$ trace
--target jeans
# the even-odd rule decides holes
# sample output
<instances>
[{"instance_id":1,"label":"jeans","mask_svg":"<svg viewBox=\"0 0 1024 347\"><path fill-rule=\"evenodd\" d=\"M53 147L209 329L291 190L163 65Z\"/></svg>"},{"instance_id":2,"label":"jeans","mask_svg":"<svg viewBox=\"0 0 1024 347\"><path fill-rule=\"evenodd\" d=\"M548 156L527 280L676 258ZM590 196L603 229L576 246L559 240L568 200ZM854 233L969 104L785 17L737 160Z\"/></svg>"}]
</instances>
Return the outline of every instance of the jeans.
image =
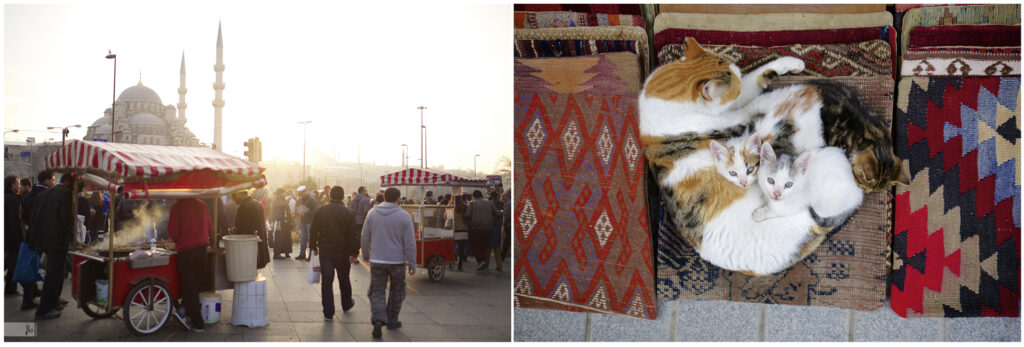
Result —
<instances>
[{"instance_id":1,"label":"jeans","mask_svg":"<svg viewBox=\"0 0 1024 347\"><path fill-rule=\"evenodd\" d=\"M402 302L405 297L405 291L406 283L405 279L407 267L405 264L387 264L371 263L370 266L371 277L368 292L368 297L371 307L371 323L375 323L379 322L384 324L395 323L399 322L398 318ZM385 288L390 281L390 289L385 301Z\"/></svg>"},{"instance_id":2,"label":"jeans","mask_svg":"<svg viewBox=\"0 0 1024 347\"><path fill-rule=\"evenodd\" d=\"M455 256L459 264L465 262L468 258L468 240L455 240Z\"/></svg>"},{"instance_id":3,"label":"jeans","mask_svg":"<svg viewBox=\"0 0 1024 347\"><path fill-rule=\"evenodd\" d=\"M300 236L300 247L299 258L306 258L306 251L310 235L309 232L311 224L301 224L301 228L299 238Z\"/></svg>"},{"instance_id":4,"label":"jeans","mask_svg":"<svg viewBox=\"0 0 1024 347\"><path fill-rule=\"evenodd\" d=\"M351 263L346 255L329 255L320 253L321 275L321 289L323 312L325 317L333 317L335 313L335 308L333 294L333 284L336 272L339 281L339 285L341 293L342 309L345 310L350 309L354 304L352 297L352 289L349 276L350 274Z\"/></svg>"},{"instance_id":5,"label":"jeans","mask_svg":"<svg viewBox=\"0 0 1024 347\"><path fill-rule=\"evenodd\" d=\"M62 290L65 272L66 257L68 253L68 249L62 249L58 250L48 250L44 252L47 258L46 270L40 303L34 315L41 316L53 310L58 303Z\"/></svg>"},{"instance_id":6,"label":"jeans","mask_svg":"<svg viewBox=\"0 0 1024 347\"><path fill-rule=\"evenodd\" d=\"M206 269L207 252L206 247L196 247L183 251L179 251L176 256L176 266L179 277L181 301L192 327L198 329L204 329L204 321L202 317L199 296L199 288L204 271L196 271L196 269Z\"/></svg>"}]
</instances>

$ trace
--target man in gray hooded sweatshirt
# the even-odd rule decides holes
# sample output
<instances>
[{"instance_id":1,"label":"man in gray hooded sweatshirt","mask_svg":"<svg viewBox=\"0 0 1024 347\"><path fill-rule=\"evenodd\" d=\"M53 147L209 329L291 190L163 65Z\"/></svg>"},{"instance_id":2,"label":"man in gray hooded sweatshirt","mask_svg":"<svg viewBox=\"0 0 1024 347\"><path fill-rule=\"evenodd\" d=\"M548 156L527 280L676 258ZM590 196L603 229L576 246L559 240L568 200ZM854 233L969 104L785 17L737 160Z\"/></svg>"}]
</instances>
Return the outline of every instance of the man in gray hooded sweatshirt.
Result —
<instances>
[{"instance_id":1,"label":"man in gray hooded sweatshirt","mask_svg":"<svg viewBox=\"0 0 1024 347\"><path fill-rule=\"evenodd\" d=\"M387 188L384 194L385 202L377 205L366 215L362 231L361 244L363 260L370 263L371 281L367 292L371 307L371 322L374 326L373 337L377 338L381 337L381 327L386 324L390 330L402 327L398 317L405 294L405 272L407 267L410 276L415 274L416 248L412 217L397 204L401 193L398 188ZM385 289L390 281L390 290L385 300Z\"/></svg>"}]
</instances>

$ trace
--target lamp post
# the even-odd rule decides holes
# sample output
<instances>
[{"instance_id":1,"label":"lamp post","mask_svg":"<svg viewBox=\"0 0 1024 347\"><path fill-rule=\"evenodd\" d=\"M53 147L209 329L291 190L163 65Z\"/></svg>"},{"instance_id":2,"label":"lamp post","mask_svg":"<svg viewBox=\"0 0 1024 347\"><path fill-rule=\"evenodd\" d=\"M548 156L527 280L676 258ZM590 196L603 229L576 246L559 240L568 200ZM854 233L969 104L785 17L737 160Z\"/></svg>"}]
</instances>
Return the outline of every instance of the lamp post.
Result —
<instances>
[{"instance_id":1,"label":"lamp post","mask_svg":"<svg viewBox=\"0 0 1024 347\"><path fill-rule=\"evenodd\" d=\"M475 154L474 157L474 177L477 177L477 159L480 155L479 154Z\"/></svg>"},{"instance_id":2,"label":"lamp post","mask_svg":"<svg viewBox=\"0 0 1024 347\"><path fill-rule=\"evenodd\" d=\"M296 123L303 125L303 156L302 177L300 178L300 182L305 179L306 157L306 126L312 122L310 119L306 121L301 121Z\"/></svg>"},{"instance_id":3,"label":"lamp post","mask_svg":"<svg viewBox=\"0 0 1024 347\"><path fill-rule=\"evenodd\" d=\"M420 138L421 155L420 159L421 163L421 169L426 168L425 143L425 129L423 118L423 111L427 108L424 106L419 106L417 107L421 112L421 127L420 131L421 139Z\"/></svg>"},{"instance_id":4,"label":"lamp post","mask_svg":"<svg viewBox=\"0 0 1024 347\"><path fill-rule=\"evenodd\" d=\"M81 127L82 126L79 124L69 126L61 127L47 127L48 130L52 130L61 129L62 137L62 148L65 144L65 142L66 138L69 133L69 128L81 128Z\"/></svg>"},{"instance_id":5,"label":"lamp post","mask_svg":"<svg viewBox=\"0 0 1024 347\"><path fill-rule=\"evenodd\" d=\"M5 130L4 135L4 141L6 141L6 134L9 133L18 133L19 131L19 129L15 129L11 130Z\"/></svg>"},{"instance_id":6,"label":"lamp post","mask_svg":"<svg viewBox=\"0 0 1024 347\"><path fill-rule=\"evenodd\" d=\"M113 84L111 122L111 135L110 142L112 143L116 142L115 130L116 108L116 54L112 54L110 50L108 50L108 54L105 59L113 59L114 63L113 72Z\"/></svg>"}]
</instances>

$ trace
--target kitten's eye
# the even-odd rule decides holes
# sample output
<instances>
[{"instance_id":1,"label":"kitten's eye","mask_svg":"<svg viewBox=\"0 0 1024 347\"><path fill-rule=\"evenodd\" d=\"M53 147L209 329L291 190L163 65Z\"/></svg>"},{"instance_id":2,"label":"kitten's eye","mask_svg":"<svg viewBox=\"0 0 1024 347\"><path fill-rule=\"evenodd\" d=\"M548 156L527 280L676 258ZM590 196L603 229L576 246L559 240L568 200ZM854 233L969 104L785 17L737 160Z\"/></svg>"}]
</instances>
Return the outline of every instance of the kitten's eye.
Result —
<instances>
[{"instance_id":1,"label":"kitten's eye","mask_svg":"<svg viewBox=\"0 0 1024 347\"><path fill-rule=\"evenodd\" d=\"M768 177L767 179L768 183L774 185L775 182L773 178L772 177Z\"/></svg>"},{"instance_id":2,"label":"kitten's eye","mask_svg":"<svg viewBox=\"0 0 1024 347\"><path fill-rule=\"evenodd\" d=\"M735 176L733 177L737 176L737 175L736 171L729 171L730 176Z\"/></svg>"},{"instance_id":3,"label":"kitten's eye","mask_svg":"<svg viewBox=\"0 0 1024 347\"><path fill-rule=\"evenodd\" d=\"M748 175L750 174L754 171L755 167L750 167L747 169L747 173Z\"/></svg>"},{"instance_id":4,"label":"kitten's eye","mask_svg":"<svg viewBox=\"0 0 1024 347\"><path fill-rule=\"evenodd\" d=\"M791 188L793 184L792 182L788 182L785 184L785 188Z\"/></svg>"}]
</instances>

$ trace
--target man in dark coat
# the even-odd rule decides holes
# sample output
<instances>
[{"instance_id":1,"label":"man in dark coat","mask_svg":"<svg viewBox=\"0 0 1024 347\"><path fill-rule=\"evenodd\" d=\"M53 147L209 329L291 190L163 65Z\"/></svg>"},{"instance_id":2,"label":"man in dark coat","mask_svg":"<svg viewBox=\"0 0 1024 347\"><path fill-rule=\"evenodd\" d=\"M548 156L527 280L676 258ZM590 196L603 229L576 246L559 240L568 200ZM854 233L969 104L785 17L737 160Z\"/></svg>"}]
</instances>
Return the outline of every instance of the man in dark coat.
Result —
<instances>
[{"instance_id":1,"label":"man in dark coat","mask_svg":"<svg viewBox=\"0 0 1024 347\"><path fill-rule=\"evenodd\" d=\"M60 296L65 273L65 259L73 236L75 212L72 208L72 191L75 181L71 174L64 174L61 178L61 184L40 193L36 202L36 208L31 219L32 223L30 228L29 243L32 248L44 252L47 258L46 270L41 300L35 314L35 320L55 319L61 316L60 311L64 305L60 303Z\"/></svg>"},{"instance_id":2,"label":"man in dark coat","mask_svg":"<svg viewBox=\"0 0 1024 347\"><path fill-rule=\"evenodd\" d=\"M353 307L352 290L349 276L351 264L357 262L360 248L360 230L356 228L354 215L343 203L344 191L342 187L336 186L330 189L330 199L329 203L318 208L313 216L310 231L310 250L312 254L320 257L322 279L321 283L323 312L326 320L331 320L335 312L333 296L333 290L334 272L338 277L343 311L347 312Z\"/></svg>"},{"instance_id":3,"label":"man in dark coat","mask_svg":"<svg viewBox=\"0 0 1024 347\"><path fill-rule=\"evenodd\" d=\"M310 260L306 255L306 250L308 245L309 233L314 213L318 206L316 199L310 191L303 186L298 187L298 193L302 196L298 202L297 213L300 218L300 229L299 233L300 243L300 249L299 256L294 259L298 260Z\"/></svg>"},{"instance_id":4,"label":"man in dark coat","mask_svg":"<svg viewBox=\"0 0 1024 347\"><path fill-rule=\"evenodd\" d=\"M35 211L37 198L43 191L53 187L55 183L54 178L54 172L51 170L42 170L37 176L37 184L33 186L28 194L23 194L23 222L27 225L31 226L31 218ZM31 229L29 229L29 234L31 233Z\"/></svg>"},{"instance_id":5,"label":"man in dark coat","mask_svg":"<svg viewBox=\"0 0 1024 347\"><path fill-rule=\"evenodd\" d=\"M263 268L270 260L266 227L266 221L262 205L249 196L246 192L241 191L234 194L233 198L238 205L235 221L236 228L234 234L250 234L257 235L260 239L257 252L257 268Z\"/></svg>"},{"instance_id":6,"label":"man in dark coat","mask_svg":"<svg viewBox=\"0 0 1024 347\"><path fill-rule=\"evenodd\" d=\"M18 176L10 175L5 178L4 234L5 248L5 268L7 272L5 278L5 294L12 295L18 294L13 281L13 276L16 268L21 244L24 240L25 229L22 220L22 207L21 192L22 186ZM38 289L35 282L21 283L23 299L21 310L33 309L38 306L34 301Z\"/></svg>"}]
</instances>

